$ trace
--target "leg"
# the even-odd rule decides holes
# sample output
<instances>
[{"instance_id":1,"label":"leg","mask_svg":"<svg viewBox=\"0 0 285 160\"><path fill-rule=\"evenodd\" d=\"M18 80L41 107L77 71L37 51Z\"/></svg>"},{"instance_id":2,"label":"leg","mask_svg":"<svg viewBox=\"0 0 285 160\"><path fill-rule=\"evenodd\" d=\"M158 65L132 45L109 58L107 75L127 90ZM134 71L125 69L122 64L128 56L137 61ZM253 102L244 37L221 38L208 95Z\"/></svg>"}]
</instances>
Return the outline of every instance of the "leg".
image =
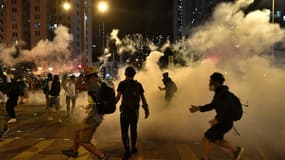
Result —
<instances>
[{"instance_id":1,"label":"leg","mask_svg":"<svg viewBox=\"0 0 285 160\"><path fill-rule=\"evenodd\" d=\"M101 159L104 158L104 153L95 147L96 146L91 143L81 143L82 148L83 147L88 151Z\"/></svg>"},{"instance_id":2,"label":"leg","mask_svg":"<svg viewBox=\"0 0 285 160\"><path fill-rule=\"evenodd\" d=\"M233 152L237 151L237 147L232 145L232 144L225 140L219 140L215 143L219 146L230 150Z\"/></svg>"},{"instance_id":3,"label":"leg","mask_svg":"<svg viewBox=\"0 0 285 160\"><path fill-rule=\"evenodd\" d=\"M67 115L71 114L70 113L70 96L66 96L66 105Z\"/></svg>"},{"instance_id":4,"label":"leg","mask_svg":"<svg viewBox=\"0 0 285 160\"><path fill-rule=\"evenodd\" d=\"M202 140L203 148L203 160L208 160L208 156L211 148L211 142L204 136Z\"/></svg>"},{"instance_id":5,"label":"leg","mask_svg":"<svg viewBox=\"0 0 285 160\"><path fill-rule=\"evenodd\" d=\"M138 113L135 114L130 117L131 119L130 118L131 123L130 121L131 136L131 141L132 153L136 153L137 151L136 145L137 137L137 129L138 117Z\"/></svg>"},{"instance_id":6,"label":"leg","mask_svg":"<svg viewBox=\"0 0 285 160\"><path fill-rule=\"evenodd\" d=\"M121 133L124 146L125 151L123 159L128 159L130 156L130 149L129 138L128 134L129 122L128 115L126 115L122 113L121 114L120 119L121 129Z\"/></svg>"},{"instance_id":7,"label":"leg","mask_svg":"<svg viewBox=\"0 0 285 160\"><path fill-rule=\"evenodd\" d=\"M74 95L71 99L72 104L71 113L73 114L75 108L76 102L76 97Z\"/></svg>"}]
</instances>

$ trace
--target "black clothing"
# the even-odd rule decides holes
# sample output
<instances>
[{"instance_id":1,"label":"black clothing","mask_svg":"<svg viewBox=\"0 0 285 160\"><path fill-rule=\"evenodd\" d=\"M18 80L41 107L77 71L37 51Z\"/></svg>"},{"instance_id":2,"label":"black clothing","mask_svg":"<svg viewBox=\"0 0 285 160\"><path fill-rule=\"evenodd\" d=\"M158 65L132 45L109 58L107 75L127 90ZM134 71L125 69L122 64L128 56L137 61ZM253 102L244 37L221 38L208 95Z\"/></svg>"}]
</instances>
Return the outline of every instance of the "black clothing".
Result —
<instances>
[{"instance_id":1,"label":"black clothing","mask_svg":"<svg viewBox=\"0 0 285 160\"><path fill-rule=\"evenodd\" d=\"M18 100L19 96L25 95L24 94L24 90L27 86L26 85L23 81L18 81L20 82L13 82L9 83L9 88L7 93L8 99L6 105L6 111L11 118L16 118L15 109L15 108L17 105Z\"/></svg>"},{"instance_id":2,"label":"black clothing","mask_svg":"<svg viewBox=\"0 0 285 160\"><path fill-rule=\"evenodd\" d=\"M58 81L53 80L52 82L51 89L49 91L49 95L52 96L59 96L61 88L60 82Z\"/></svg>"},{"instance_id":3,"label":"black clothing","mask_svg":"<svg viewBox=\"0 0 285 160\"><path fill-rule=\"evenodd\" d=\"M177 90L176 84L173 82L171 78L167 77L168 78L163 78L162 80L165 86L165 100L170 101L172 97L173 97Z\"/></svg>"},{"instance_id":4,"label":"black clothing","mask_svg":"<svg viewBox=\"0 0 285 160\"><path fill-rule=\"evenodd\" d=\"M125 80L120 82L118 87L117 90L118 92L122 93L122 103L120 109L120 111L124 113L131 112L131 113L134 112L138 111L140 102L140 95L143 94L144 90L142 86L138 81L132 80Z\"/></svg>"},{"instance_id":5,"label":"black clothing","mask_svg":"<svg viewBox=\"0 0 285 160\"><path fill-rule=\"evenodd\" d=\"M226 95L230 93L227 86L220 86L219 88L215 89L215 94L213 99L211 103L203 106L200 106L200 111L203 112L209 111L215 108L216 114L215 118L220 122L231 122L233 121L231 107L230 109L231 104L228 104L229 100L225 99L229 96Z\"/></svg>"},{"instance_id":6,"label":"black clothing","mask_svg":"<svg viewBox=\"0 0 285 160\"><path fill-rule=\"evenodd\" d=\"M208 129L205 134L204 134L207 139L212 142L216 142L218 140L223 140L223 138L225 134L226 133L232 129L233 125L233 121L231 108L230 107L231 105L227 99L229 97L226 95L230 94L229 89L227 86L220 86L219 88L215 89L215 94L213 99L211 103L203 106L200 106L200 111L203 112L209 111L213 109L215 109L217 114L216 114L215 118L218 120L218 124L215 125Z\"/></svg>"},{"instance_id":7,"label":"black clothing","mask_svg":"<svg viewBox=\"0 0 285 160\"><path fill-rule=\"evenodd\" d=\"M122 93L122 103L120 107L121 114L120 117L121 133L124 146L127 156L129 152L130 154L130 148L128 132L130 125L131 137L131 142L132 148L136 148L137 132L137 125L139 116L139 112L140 96L143 94L144 90L142 86L138 81L132 80L125 80L120 82L118 87L117 90L118 92Z\"/></svg>"},{"instance_id":8,"label":"black clothing","mask_svg":"<svg viewBox=\"0 0 285 160\"><path fill-rule=\"evenodd\" d=\"M224 135L229 131L231 130L233 126L233 122L221 122L221 123L219 122L218 124L211 127L211 128L207 130L205 134L204 134L207 139L211 142L215 143L218 140L222 141L224 139Z\"/></svg>"}]
</instances>

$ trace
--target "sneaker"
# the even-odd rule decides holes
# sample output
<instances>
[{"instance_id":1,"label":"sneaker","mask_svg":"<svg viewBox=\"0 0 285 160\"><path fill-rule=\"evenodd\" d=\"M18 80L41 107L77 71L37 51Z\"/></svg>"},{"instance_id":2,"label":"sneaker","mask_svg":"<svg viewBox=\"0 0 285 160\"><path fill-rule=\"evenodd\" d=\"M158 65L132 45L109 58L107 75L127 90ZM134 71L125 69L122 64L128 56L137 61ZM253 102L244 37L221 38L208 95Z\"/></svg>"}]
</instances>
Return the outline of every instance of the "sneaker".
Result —
<instances>
[{"instance_id":1,"label":"sneaker","mask_svg":"<svg viewBox=\"0 0 285 160\"><path fill-rule=\"evenodd\" d=\"M241 147L237 147L237 151L233 152L234 156L234 160L240 160L242 154L244 150L245 149Z\"/></svg>"},{"instance_id":2,"label":"sneaker","mask_svg":"<svg viewBox=\"0 0 285 160\"><path fill-rule=\"evenodd\" d=\"M67 156L76 158L77 156L78 158L78 152L76 152L72 149L65 149L67 150L62 150L62 153Z\"/></svg>"},{"instance_id":3,"label":"sneaker","mask_svg":"<svg viewBox=\"0 0 285 160\"><path fill-rule=\"evenodd\" d=\"M109 154L105 153L104 152L104 157L100 160L109 160L110 156Z\"/></svg>"},{"instance_id":4,"label":"sneaker","mask_svg":"<svg viewBox=\"0 0 285 160\"><path fill-rule=\"evenodd\" d=\"M5 127L2 132L3 133L1 133L3 137L6 133L7 135L7 133L9 130L9 128L7 127Z\"/></svg>"},{"instance_id":5,"label":"sneaker","mask_svg":"<svg viewBox=\"0 0 285 160\"><path fill-rule=\"evenodd\" d=\"M16 118L13 118L9 120L8 123L15 123L16 122Z\"/></svg>"},{"instance_id":6,"label":"sneaker","mask_svg":"<svg viewBox=\"0 0 285 160\"><path fill-rule=\"evenodd\" d=\"M138 151L136 147L135 147L131 149L131 153L134 154L136 154Z\"/></svg>"},{"instance_id":7,"label":"sneaker","mask_svg":"<svg viewBox=\"0 0 285 160\"><path fill-rule=\"evenodd\" d=\"M53 119L53 117L48 117L48 121L52 121Z\"/></svg>"},{"instance_id":8,"label":"sneaker","mask_svg":"<svg viewBox=\"0 0 285 160\"><path fill-rule=\"evenodd\" d=\"M129 160L129 159L131 156L130 152L125 152L123 157L122 160Z\"/></svg>"}]
</instances>

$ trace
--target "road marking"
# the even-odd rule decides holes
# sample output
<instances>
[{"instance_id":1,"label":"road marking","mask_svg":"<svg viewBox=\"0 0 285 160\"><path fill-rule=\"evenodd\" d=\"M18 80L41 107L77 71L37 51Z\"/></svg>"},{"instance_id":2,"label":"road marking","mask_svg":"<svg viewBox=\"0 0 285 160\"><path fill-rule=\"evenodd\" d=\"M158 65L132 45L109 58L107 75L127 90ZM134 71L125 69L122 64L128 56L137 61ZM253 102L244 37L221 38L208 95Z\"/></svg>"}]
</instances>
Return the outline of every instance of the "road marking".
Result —
<instances>
[{"instance_id":1,"label":"road marking","mask_svg":"<svg viewBox=\"0 0 285 160\"><path fill-rule=\"evenodd\" d=\"M25 151L21 153L15 157L14 157L10 160L17 160L32 159L32 157L36 155L36 154L50 146L50 145L56 141L52 140L43 140L45 141L41 141L35 145Z\"/></svg>"},{"instance_id":2,"label":"road marking","mask_svg":"<svg viewBox=\"0 0 285 160\"><path fill-rule=\"evenodd\" d=\"M2 139L2 141L0 141L0 148L1 148L6 145L10 143L16 139L4 139L6 138Z\"/></svg>"},{"instance_id":3,"label":"road marking","mask_svg":"<svg viewBox=\"0 0 285 160\"><path fill-rule=\"evenodd\" d=\"M197 156L196 155L189 146L190 145L184 144L178 144L177 143L176 148L179 154L181 160L198 160Z\"/></svg>"}]
</instances>

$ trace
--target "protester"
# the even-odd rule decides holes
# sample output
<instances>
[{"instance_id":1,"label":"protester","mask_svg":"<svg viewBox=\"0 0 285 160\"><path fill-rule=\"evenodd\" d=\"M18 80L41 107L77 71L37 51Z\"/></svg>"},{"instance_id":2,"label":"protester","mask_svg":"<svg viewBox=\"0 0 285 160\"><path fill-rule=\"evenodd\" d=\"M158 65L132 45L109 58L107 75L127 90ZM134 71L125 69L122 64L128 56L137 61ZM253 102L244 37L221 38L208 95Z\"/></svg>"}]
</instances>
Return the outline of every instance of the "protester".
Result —
<instances>
[{"instance_id":1,"label":"protester","mask_svg":"<svg viewBox=\"0 0 285 160\"><path fill-rule=\"evenodd\" d=\"M109 155L105 153L98 149L95 145L91 143L91 140L98 126L102 123L103 119L103 115L98 112L98 108L92 97L98 98L100 93L100 89L101 89L99 80L98 75L98 71L96 67L90 67L85 69L85 73L80 75L77 81L76 82L76 89L82 91L88 91L89 96L88 97L88 103L89 101L88 108L88 114L81 124L75 132L74 139L74 143L72 148L70 149L63 150L62 153L70 157L78 157L78 150L80 145L90 152L91 153L96 156L101 160L107 160L109 159ZM85 81L86 78L86 83L84 83Z\"/></svg>"},{"instance_id":2,"label":"protester","mask_svg":"<svg viewBox=\"0 0 285 160\"><path fill-rule=\"evenodd\" d=\"M45 94L46 104L46 109L48 109L49 105L49 90L48 85L51 80L52 82L52 75L53 74L49 73L47 74L47 78L44 79L42 86L43 93Z\"/></svg>"},{"instance_id":3,"label":"protester","mask_svg":"<svg viewBox=\"0 0 285 160\"><path fill-rule=\"evenodd\" d=\"M76 103L76 99L77 95L76 96L75 80L75 76L73 75L65 82L67 83L62 84L64 91L65 89L66 97L66 103L67 117L68 117L72 114L73 114L75 107ZM70 108L70 103L72 104L71 109Z\"/></svg>"},{"instance_id":4,"label":"protester","mask_svg":"<svg viewBox=\"0 0 285 160\"><path fill-rule=\"evenodd\" d=\"M211 142L221 147L231 150L233 154L235 160L239 160L244 149L240 147L235 146L229 143L228 141L224 140L224 135L233 128L234 117L231 106L233 105L230 102L233 100L231 98L233 94L229 92L229 88L225 85L223 85L224 81L225 81L224 76L220 73L215 72L210 76L209 89L210 91L214 91L215 93L214 97L211 103L203 106L197 106L193 105L189 110L193 113L197 111L204 112L209 111L215 109L217 115L213 119L209 121L211 128L206 131L203 138L203 156L202 160L208 160L208 157L211 146ZM239 100L235 102L239 103Z\"/></svg>"},{"instance_id":5,"label":"protester","mask_svg":"<svg viewBox=\"0 0 285 160\"><path fill-rule=\"evenodd\" d=\"M56 115L58 118L58 122L61 123L62 121L62 120L58 112L60 107L60 93L61 87L58 75L54 75L53 80L51 81L49 81L48 86L49 99L48 112L48 119L49 121L53 120L53 115Z\"/></svg>"},{"instance_id":6,"label":"protester","mask_svg":"<svg viewBox=\"0 0 285 160\"><path fill-rule=\"evenodd\" d=\"M12 123L16 122L16 118L15 107L17 106L19 97L22 95L24 96L22 97L28 98L28 89L26 85L22 80L18 79L19 80L13 79L11 83L8 83L7 93L8 99L6 105L6 112L7 112L10 119L8 122L8 123Z\"/></svg>"},{"instance_id":7,"label":"protester","mask_svg":"<svg viewBox=\"0 0 285 160\"><path fill-rule=\"evenodd\" d=\"M164 87L159 86L159 89L163 91L164 89L165 93L165 98L166 102L170 102L174 95L177 91L177 87L173 80L169 77L169 73L168 72L164 72L166 73L163 73L163 77L162 82L163 80Z\"/></svg>"},{"instance_id":8,"label":"protester","mask_svg":"<svg viewBox=\"0 0 285 160\"><path fill-rule=\"evenodd\" d=\"M118 86L117 91L116 102L118 102L122 95L122 102L120 106L120 113L121 111L120 117L121 133L125 151L124 155L123 160L127 160L131 157L131 153L137 153L136 140L137 142L137 125L139 116L139 112L140 98L142 101L142 106L145 112L145 119L148 118L149 114L149 110L148 105L146 99L144 95L144 90L142 85L138 81L134 80L134 77L136 73L135 69L132 67L127 67L125 71L125 73L126 79L120 82ZM130 125L131 137L131 148L130 148L128 132L129 128Z\"/></svg>"}]
</instances>

